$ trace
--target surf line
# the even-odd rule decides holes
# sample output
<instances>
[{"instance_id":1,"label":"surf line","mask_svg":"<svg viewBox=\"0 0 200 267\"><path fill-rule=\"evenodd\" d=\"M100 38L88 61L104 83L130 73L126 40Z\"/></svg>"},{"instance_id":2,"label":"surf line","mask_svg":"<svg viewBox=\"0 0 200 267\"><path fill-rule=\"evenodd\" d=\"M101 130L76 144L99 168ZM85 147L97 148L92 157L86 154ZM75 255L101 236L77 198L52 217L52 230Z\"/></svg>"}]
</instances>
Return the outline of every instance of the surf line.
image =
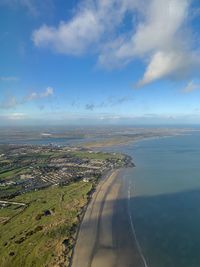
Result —
<instances>
[{"instance_id":1,"label":"surf line","mask_svg":"<svg viewBox=\"0 0 200 267\"><path fill-rule=\"evenodd\" d=\"M132 231L136 244L139 254L143 262L144 266L145 267L150 267L147 264L147 262L144 256L139 242L137 237L135 228L131 214L130 207L131 191L131 187L130 182L129 180L128 195L128 213L130 221Z\"/></svg>"}]
</instances>

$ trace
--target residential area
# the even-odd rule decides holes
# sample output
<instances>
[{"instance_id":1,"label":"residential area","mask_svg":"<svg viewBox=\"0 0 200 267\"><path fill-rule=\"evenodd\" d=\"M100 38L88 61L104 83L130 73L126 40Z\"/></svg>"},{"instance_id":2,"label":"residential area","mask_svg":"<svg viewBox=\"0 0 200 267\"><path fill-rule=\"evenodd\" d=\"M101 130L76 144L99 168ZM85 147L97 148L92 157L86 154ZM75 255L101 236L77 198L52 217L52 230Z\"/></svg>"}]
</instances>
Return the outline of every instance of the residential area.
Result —
<instances>
[{"instance_id":1,"label":"residential area","mask_svg":"<svg viewBox=\"0 0 200 267\"><path fill-rule=\"evenodd\" d=\"M79 147L63 147L50 145L44 146L22 145L9 145L0 147L0 198L10 198L30 191L39 189L54 185L67 185L73 182L82 180L85 182L96 180L107 171L111 169L121 167L127 165L131 165L131 159L124 155L112 153L97 152Z\"/></svg>"}]
</instances>

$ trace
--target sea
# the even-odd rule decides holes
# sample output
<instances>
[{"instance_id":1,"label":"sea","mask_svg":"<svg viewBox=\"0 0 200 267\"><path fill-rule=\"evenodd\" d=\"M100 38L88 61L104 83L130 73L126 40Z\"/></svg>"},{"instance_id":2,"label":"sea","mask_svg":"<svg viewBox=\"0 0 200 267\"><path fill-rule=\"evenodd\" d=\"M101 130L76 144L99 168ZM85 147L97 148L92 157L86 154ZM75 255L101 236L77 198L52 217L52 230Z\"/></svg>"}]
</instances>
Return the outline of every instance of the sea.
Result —
<instances>
[{"instance_id":1,"label":"sea","mask_svg":"<svg viewBox=\"0 0 200 267\"><path fill-rule=\"evenodd\" d=\"M135 168L127 169L124 174L129 184L131 194L130 203L131 215L139 245L147 263L147 267L200 267L200 132L195 132L186 135L163 138L146 140L124 146L116 147L112 150L119 151L131 155L136 166Z\"/></svg>"}]
</instances>

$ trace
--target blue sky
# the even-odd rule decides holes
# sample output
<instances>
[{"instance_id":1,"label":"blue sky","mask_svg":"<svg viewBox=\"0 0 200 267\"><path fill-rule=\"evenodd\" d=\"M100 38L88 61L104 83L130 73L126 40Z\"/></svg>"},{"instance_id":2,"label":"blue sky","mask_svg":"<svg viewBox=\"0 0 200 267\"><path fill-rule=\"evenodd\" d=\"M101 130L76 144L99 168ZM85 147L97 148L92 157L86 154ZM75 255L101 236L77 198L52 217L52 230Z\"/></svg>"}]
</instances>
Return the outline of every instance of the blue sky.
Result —
<instances>
[{"instance_id":1,"label":"blue sky","mask_svg":"<svg viewBox=\"0 0 200 267\"><path fill-rule=\"evenodd\" d=\"M200 5L197 0L81 0L68 1L64 0L1 0L0 5L0 109L0 125L85 124L155 124L200 123L200 82L199 78L200 62L199 46L200 42Z\"/></svg>"}]
</instances>

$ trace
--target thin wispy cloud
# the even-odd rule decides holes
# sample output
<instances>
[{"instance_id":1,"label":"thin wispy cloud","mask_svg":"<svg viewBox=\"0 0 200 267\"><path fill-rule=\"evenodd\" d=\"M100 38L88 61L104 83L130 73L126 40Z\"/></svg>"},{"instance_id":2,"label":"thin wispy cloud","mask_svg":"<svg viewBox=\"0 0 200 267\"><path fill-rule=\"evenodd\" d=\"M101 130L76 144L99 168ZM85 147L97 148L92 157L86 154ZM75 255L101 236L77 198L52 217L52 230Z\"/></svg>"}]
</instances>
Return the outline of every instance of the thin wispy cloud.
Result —
<instances>
[{"instance_id":1,"label":"thin wispy cloud","mask_svg":"<svg viewBox=\"0 0 200 267\"><path fill-rule=\"evenodd\" d=\"M28 10L30 14L34 15L34 16L38 14L38 9L35 3L35 1L31 0L1 0L0 6L1 5L6 5L10 7L14 7L13 8L21 6Z\"/></svg>"},{"instance_id":2,"label":"thin wispy cloud","mask_svg":"<svg viewBox=\"0 0 200 267\"><path fill-rule=\"evenodd\" d=\"M71 107L79 108L80 106L80 100L78 99L76 99L71 102Z\"/></svg>"},{"instance_id":3,"label":"thin wispy cloud","mask_svg":"<svg viewBox=\"0 0 200 267\"><path fill-rule=\"evenodd\" d=\"M17 8L21 8L21 7L26 10L30 15L34 17L38 17L42 13L44 12L48 14L50 11L50 10L54 8L53 1L51 0L13 0L1 0L0 2L0 6L6 6L10 7L14 9Z\"/></svg>"},{"instance_id":4,"label":"thin wispy cloud","mask_svg":"<svg viewBox=\"0 0 200 267\"><path fill-rule=\"evenodd\" d=\"M123 96L118 98L113 96L111 96L109 97L103 101L99 103L88 103L85 105L85 109L91 111L92 111L96 109L110 108L111 107L120 105L124 103L129 102L133 100L130 96Z\"/></svg>"},{"instance_id":5,"label":"thin wispy cloud","mask_svg":"<svg viewBox=\"0 0 200 267\"><path fill-rule=\"evenodd\" d=\"M47 87L45 91L40 93L36 92L33 92L26 96L24 99L25 102L28 101L36 100L44 98L51 96L53 96L54 92L54 89L51 87Z\"/></svg>"},{"instance_id":6,"label":"thin wispy cloud","mask_svg":"<svg viewBox=\"0 0 200 267\"><path fill-rule=\"evenodd\" d=\"M93 111L95 107L95 105L93 104L86 104L85 107L86 111L87 110Z\"/></svg>"},{"instance_id":7,"label":"thin wispy cloud","mask_svg":"<svg viewBox=\"0 0 200 267\"><path fill-rule=\"evenodd\" d=\"M0 109L13 109L20 105L25 104L29 102L40 100L51 97L54 95L54 89L51 87L47 87L45 91L39 93L37 92L32 92L26 96L20 99L17 99L16 96L10 94L6 96L4 100L0 103ZM44 109L44 105L40 104L39 107L41 110ZM41 107L43 108L40 108Z\"/></svg>"},{"instance_id":8,"label":"thin wispy cloud","mask_svg":"<svg viewBox=\"0 0 200 267\"><path fill-rule=\"evenodd\" d=\"M196 90L199 89L200 89L200 84L198 84L193 81L189 81L188 83L182 91L185 93L191 93Z\"/></svg>"},{"instance_id":9,"label":"thin wispy cloud","mask_svg":"<svg viewBox=\"0 0 200 267\"><path fill-rule=\"evenodd\" d=\"M13 81L17 81L20 79L18 77L12 76L0 76L0 81L5 81L6 82Z\"/></svg>"},{"instance_id":10,"label":"thin wispy cloud","mask_svg":"<svg viewBox=\"0 0 200 267\"><path fill-rule=\"evenodd\" d=\"M20 113L14 112L15 113L1 114L0 115L0 121L3 122L9 122L7 121L15 122L22 121L26 119L27 117L28 116L24 113Z\"/></svg>"},{"instance_id":11,"label":"thin wispy cloud","mask_svg":"<svg viewBox=\"0 0 200 267\"><path fill-rule=\"evenodd\" d=\"M198 66L200 66L199 51L193 49L193 43L194 39L191 34L189 39L185 37L185 33L189 28L187 24L190 11L190 0L112 0L108 1L96 0L87 0L81 3L71 20L63 22L56 26L51 26L43 25L34 31L32 37L34 44L38 47L47 47L59 53L78 56L92 51L97 54L97 58L98 64L107 68L113 68L126 65L138 58L143 61L146 67L143 76L138 82L136 86L140 87L162 78L182 77ZM125 22L127 15L132 17L132 24L124 32L119 30Z\"/></svg>"},{"instance_id":12,"label":"thin wispy cloud","mask_svg":"<svg viewBox=\"0 0 200 267\"><path fill-rule=\"evenodd\" d=\"M10 109L15 108L18 104L17 100L15 96L10 95L6 97L0 104L0 109Z\"/></svg>"},{"instance_id":13,"label":"thin wispy cloud","mask_svg":"<svg viewBox=\"0 0 200 267\"><path fill-rule=\"evenodd\" d=\"M26 114L22 113L10 113L12 114L8 114L7 117L8 120L22 120L26 118Z\"/></svg>"}]
</instances>

